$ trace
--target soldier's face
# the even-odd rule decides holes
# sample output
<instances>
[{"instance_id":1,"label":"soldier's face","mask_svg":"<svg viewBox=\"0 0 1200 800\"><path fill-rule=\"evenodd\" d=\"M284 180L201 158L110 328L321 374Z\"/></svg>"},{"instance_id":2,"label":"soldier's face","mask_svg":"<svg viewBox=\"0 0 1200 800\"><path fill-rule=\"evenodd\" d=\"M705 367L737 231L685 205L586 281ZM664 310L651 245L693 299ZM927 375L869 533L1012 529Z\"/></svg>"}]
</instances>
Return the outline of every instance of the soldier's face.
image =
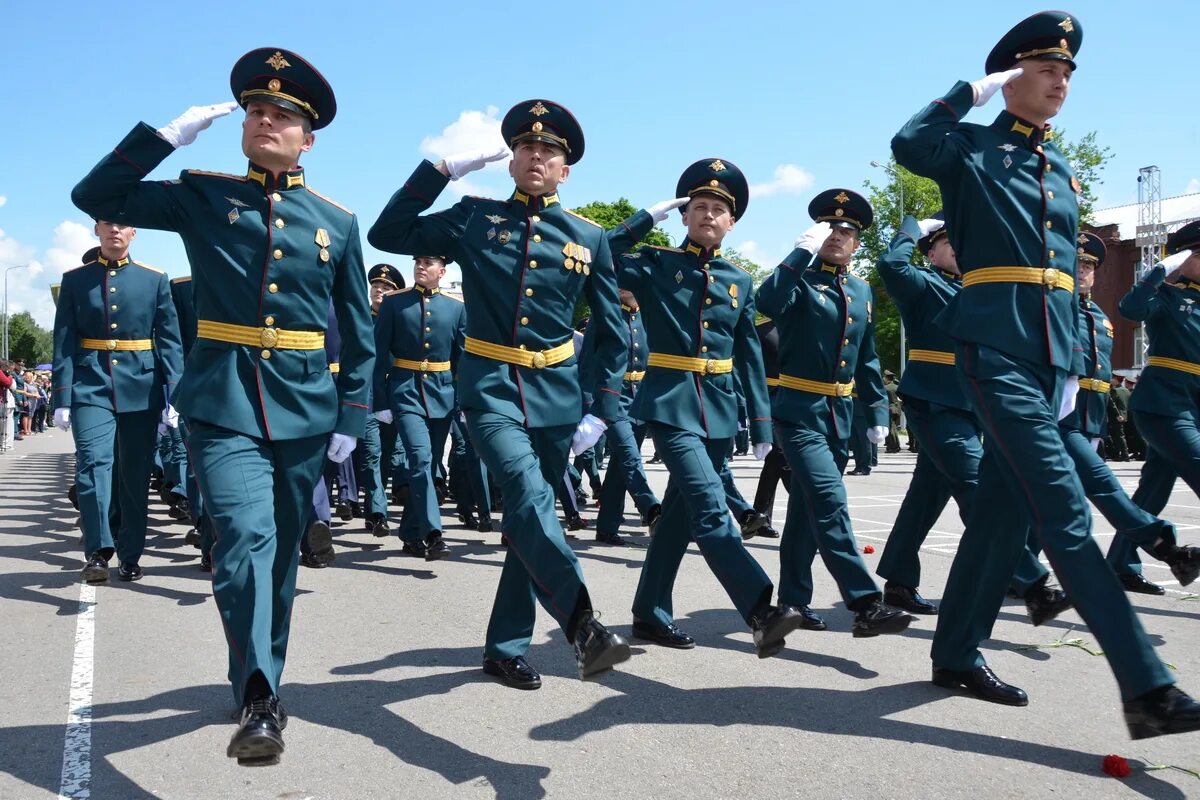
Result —
<instances>
[{"instance_id":1,"label":"soldier's face","mask_svg":"<svg viewBox=\"0 0 1200 800\"><path fill-rule=\"evenodd\" d=\"M1089 293L1094 285L1095 275L1095 263L1081 259L1077 262L1077 285L1079 293Z\"/></svg>"},{"instance_id":2,"label":"soldier's face","mask_svg":"<svg viewBox=\"0 0 1200 800\"><path fill-rule=\"evenodd\" d=\"M935 242L929 253L929 260L935 267L954 274L960 274L955 252L947 237L942 237Z\"/></svg>"},{"instance_id":3,"label":"soldier's face","mask_svg":"<svg viewBox=\"0 0 1200 800\"><path fill-rule=\"evenodd\" d=\"M734 227L735 223L731 207L725 200L709 194L701 193L692 198L684 208L683 221L688 230L689 238L702 247L713 248L721 243L728 232Z\"/></svg>"},{"instance_id":4,"label":"soldier's face","mask_svg":"<svg viewBox=\"0 0 1200 800\"><path fill-rule=\"evenodd\" d=\"M1200 249L1194 251L1184 263L1179 268L1182 275L1189 280L1196 282L1200 282Z\"/></svg>"},{"instance_id":5,"label":"soldier's face","mask_svg":"<svg viewBox=\"0 0 1200 800\"><path fill-rule=\"evenodd\" d=\"M101 252L107 258L121 258L127 253L131 242L136 237L136 229L130 226L108 221L98 221L94 227L94 231L101 243Z\"/></svg>"},{"instance_id":6,"label":"soldier's face","mask_svg":"<svg viewBox=\"0 0 1200 800\"><path fill-rule=\"evenodd\" d=\"M301 154L310 150L315 140L315 135L308 131L300 114L270 103L262 102L252 102L247 105L243 128L242 145L244 154L255 163L276 173L294 168L298 163Z\"/></svg>"},{"instance_id":7,"label":"soldier's face","mask_svg":"<svg viewBox=\"0 0 1200 800\"><path fill-rule=\"evenodd\" d=\"M566 181L571 168L565 162L566 153L560 148L547 142L533 141L525 141L518 144L509 163L509 172L518 188L523 192L532 196L539 196L555 192L559 184Z\"/></svg>"},{"instance_id":8,"label":"soldier's face","mask_svg":"<svg viewBox=\"0 0 1200 800\"><path fill-rule=\"evenodd\" d=\"M414 262L414 282L423 288L430 289L438 286L445 273L445 265L443 259L432 257L415 257Z\"/></svg>"},{"instance_id":9,"label":"soldier's face","mask_svg":"<svg viewBox=\"0 0 1200 800\"><path fill-rule=\"evenodd\" d=\"M387 284L378 281L370 283L370 301L373 310L377 311L385 294L391 287Z\"/></svg>"},{"instance_id":10,"label":"soldier's face","mask_svg":"<svg viewBox=\"0 0 1200 800\"><path fill-rule=\"evenodd\" d=\"M1019 64L1024 70L1023 74L1004 87L1006 104L1011 113L1033 122L1043 122L1058 114L1068 94L1072 71L1069 64L1060 60L1026 59Z\"/></svg>"},{"instance_id":11,"label":"soldier's face","mask_svg":"<svg viewBox=\"0 0 1200 800\"><path fill-rule=\"evenodd\" d=\"M847 227L835 226L819 251L819 257L825 262L832 265L841 266L848 264L853 254L859 246L859 234L856 229Z\"/></svg>"}]
</instances>

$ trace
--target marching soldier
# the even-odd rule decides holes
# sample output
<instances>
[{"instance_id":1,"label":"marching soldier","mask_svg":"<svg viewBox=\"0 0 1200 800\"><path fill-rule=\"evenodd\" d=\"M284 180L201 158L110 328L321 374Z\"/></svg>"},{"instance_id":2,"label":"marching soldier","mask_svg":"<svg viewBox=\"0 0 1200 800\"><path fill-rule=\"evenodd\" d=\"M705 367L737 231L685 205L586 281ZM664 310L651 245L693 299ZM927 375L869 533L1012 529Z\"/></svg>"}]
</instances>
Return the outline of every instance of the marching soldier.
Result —
<instances>
[{"instance_id":1,"label":"marching soldier","mask_svg":"<svg viewBox=\"0 0 1200 800\"><path fill-rule=\"evenodd\" d=\"M883 374L885 390L888 396L889 420L889 429L887 438L885 442L887 453L899 453L901 449L899 442L899 427L901 419L901 402L899 396L899 387L895 373L890 370L884 370Z\"/></svg>"},{"instance_id":2,"label":"marching soldier","mask_svg":"<svg viewBox=\"0 0 1200 800\"><path fill-rule=\"evenodd\" d=\"M781 571L779 598L781 605L798 608L809 630L825 630L825 622L809 608L813 591L812 562L818 550L838 585L847 607L854 612L853 635L858 638L900 632L909 626L912 616L883 606L879 590L866 567L854 539L843 477L847 459L855 389L870 415L869 437L874 445L883 442L887 432L887 404L875 348L871 289L865 280L848 273L849 262L874 214L869 203L857 193L835 188L818 194L807 209L817 224L803 234L795 249L758 288L758 307L775 321L780 334L779 381L772 403L773 415L793 477L780 553Z\"/></svg>"},{"instance_id":3,"label":"marching soldier","mask_svg":"<svg viewBox=\"0 0 1200 800\"><path fill-rule=\"evenodd\" d=\"M504 493L503 534L509 545L487 633L483 669L514 688L537 689L541 677L525 658L533 631L536 598L552 614L574 647L581 678L600 673L629 658L628 642L599 624L578 562L555 514L554 488L565 474L569 448L579 453L596 442L610 420L617 417L626 356L619 334L617 286L604 229L564 209L556 190L585 152L582 130L567 108L538 98L517 104L504 116L500 131L514 151L508 169L517 187L507 201L467 197L441 213L418 216L435 201L447 183L506 156L509 150L422 163L389 203L369 233L369 241L379 249L413 255L444 253L462 265L468 330L459 367L459 403L465 413L470 440ZM585 292L597 326L593 410L580 421L583 400L575 356L572 321L576 301Z\"/></svg>"},{"instance_id":4,"label":"marching soldier","mask_svg":"<svg viewBox=\"0 0 1200 800\"><path fill-rule=\"evenodd\" d=\"M1137 390L1130 395L1129 410L1146 445L1145 461L1133 502L1151 514L1159 514L1167 503L1178 476L1200 497L1200 439L1195 422L1200 415L1200 316L1193 311L1200 299L1200 222L1192 222L1170 235L1167 244L1168 258L1152 270L1122 300L1118 309L1126 318L1144 323L1149 343L1149 357ZM1142 577L1140 560L1134 547L1139 543L1121 531L1113 540L1106 558L1128 591L1163 595L1164 589Z\"/></svg>"},{"instance_id":5,"label":"marching soldier","mask_svg":"<svg viewBox=\"0 0 1200 800\"><path fill-rule=\"evenodd\" d=\"M213 588L229 642L229 679L242 716L226 752L241 763L271 763L282 753L286 715L276 698L286 654L301 537L313 490L327 456L337 462L348 457L365 425L373 354L366 287L356 216L309 188L298 158L315 144L313 131L329 125L337 109L332 89L318 71L295 53L267 47L247 53L234 66L229 83L237 102L193 108L159 131L141 123L73 190L73 200L83 211L129 224L174 231L183 237L192 266L197 338L175 397L189 425L189 449L215 530ZM242 127L242 150L251 161L245 176L185 170L176 181L147 181L141 179L177 148L191 143L199 132L240 105L247 112ZM342 341L340 371L335 378L328 369L323 344L331 298L336 312Z\"/></svg>"},{"instance_id":6,"label":"marching soldier","mask_svg":"<svg viewBox=\"0 0 1200 800\"><path fill-rule=\"evenodd\" d=\"M54 327L53 385L55 393L55 425L73 433L76 449L76 490L87 562L81 576L86 583L107 583L110 560L115 551L119 560L118 578L123 581L139 581L143 575L139 562L144 546L147 521L148 485L154 457L159 419L173 428L178 420L165 397L182 373L182 353L178 323L167 277L162 271L130 259L128 252L137 230L117 214L96 214L95 232L102 242L96 259L64 274L59 294ZM114 497L120 512L120 534L109 525Z\"/></svg>"},{"instance_id":7,"label":"marching soldier","mask_svg":"<svg viewBox=\"0 0 1200 800\"><path fill-rule=\"evenodd\" d=\"M380 539L389 535L387 485L389 477L395 481L399 466L395 459L403 456L403 448L396 449L397 438L394 425L381 423L373 414L367 417L363 439L352 455L358 473L358 482L362 487L365 506L364 515L367 530ZM385 295L406 287L402 273L392 265L380 263L373 266L368 273L372 320L377 326L379 309Z\"/></svg>"},{"instance_id":8,"label":"marching soldier","mask_svg":"<svg viewBox=\"0 0 1200 800\"><path fill-rule=\"evenodd\" d=\"M1173 686L1173 678L1155 654L1128 601L1091 536L1091 518L1080 481L1064 446L1058 423L1063 397L1077 388L1069 375L1079 336L1075 288L1078 184L1065 157L1048 137L1048 124L1065 101L1082 37L1079 20L1063 12L1041 12L1018 24L1001 39L986 61L987 76L973 84L958 82L946 96L926 106L892 139L893 152L900 165L937 182L944 198L949 236L963 274L963 290L938 320L957 342L955 362L965 394L985 432L977 495L949 577L933 645L933 683L946 687L964 687L981 699L1012 705L1027 705L1026 693L1001 681L986 665L978 645L991 633L1003 594L1025 542L1024 530L996 523L995 509L1020 503L1065 588L1103 648L1119 684L1129 731L1136 738L1200 729L1200 705ZM960 122L972 106L983 106L1002 86L1007 108L988 126ZM1173 543L1162 542L1172 560L1179 562Z\"/></svg>"},{"instance_id":9,"label":"marching soldier","mask_svg":"<svg viewBox=\"0 0 1200 800\"><path fill-rule=\"evenodd\" d=\"M764 459L756 490L753 506L757 512L767 518L767 524L757 531L755 535L767 535L771 538L778 538L779 534L772 525L777 486L782 483L786 491L790 491L791 474L777 431L773 431L774 435L773 447ZM779 349L779 333L773 320L765 318L756 323L756 331L760 342L769 397L773 398L779 379L778 353Z\"/></svg>"},{"instance_id":10,"label":"marching soldier","mask_svg":"<svg viewBox=\"0 0 1200 800\"><path fill-rule=\"evenodd\" d=\"M772 606L773 585L761 566L749 554L729 514L722 475L738 423L732 371L738 369L748 401L755 455L760 461L771 447L765 377L757 334L751 276L721 255L721 241L746 211L750 189L739 168L722 159L701 159L688 167L677 182L676 200L663 202L624 221L624 228L636 242L679 205L688 234L680 249L649 246L618 260L619 281L648 304L642 308L649 349L646 376L630 414L647 422L647 428L670 474L660 517L643 566L633 605L633 636L667 647L689 650L696 642L675 624L671 591L688 542L695 541L709 566L751 630L759 659L781 652L787 635L802 622L796 611ZM630 249L613 244L618 252Z\"/></svg>"},{"instance_id":11,"label":"marching soldier","mask_svg":"<svg viewBox=\"0 0 1200 800\"><path fill-rule=\"evenodd\" d=\"M424 255L414 258L414 287L393 292L382 300L375 328L376 358L374 389L375 417L383 424L394 424L407 457L409 496L399 531L406 553L423 556L429 562L449 554L442 535L441 513L434 485L434 463L440 462L455 407L455 373L463 345L466 317L463 302L441 292L440 283L450 258Z\"/></svg>"}]
</instances>

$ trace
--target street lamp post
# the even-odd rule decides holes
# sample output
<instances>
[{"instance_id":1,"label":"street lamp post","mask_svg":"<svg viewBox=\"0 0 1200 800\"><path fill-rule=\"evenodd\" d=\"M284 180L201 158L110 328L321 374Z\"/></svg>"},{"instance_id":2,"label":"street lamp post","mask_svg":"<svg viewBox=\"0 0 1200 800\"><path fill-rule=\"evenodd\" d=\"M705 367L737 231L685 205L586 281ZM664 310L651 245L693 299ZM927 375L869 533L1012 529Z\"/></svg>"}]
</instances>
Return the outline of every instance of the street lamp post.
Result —
<instances>
[{"instance_id":1,"label":"street lamp post","mask_svg":"<svg viewBox=\"0 0 1200 800\"><path fill-rule=\"evenodd\" d=\"M897 231L902 224L905 214L903 187L903 179L897 170L890 166L873 160L870 165L884 170L895 178L898 191L899 205L897 219ZM902 377L906 361L905 357L906 347L906 332L902 317L900 327L900 352L899 373Z\"/></svg>"},{"instance_id":2,"label":"street lamp post","mask_svg":"<svg viewBox=\"0 0 1200 800\"><path fill-rule=\"evenodd\" d=\"M2 356L6 361L9 357L9 317L8 294L8 273L14 270L28 268L30 264L24 264L6 268L4 274L4 286L3 309L4 320L3 327L2 348Z\"/></svg>"}]
</instances>

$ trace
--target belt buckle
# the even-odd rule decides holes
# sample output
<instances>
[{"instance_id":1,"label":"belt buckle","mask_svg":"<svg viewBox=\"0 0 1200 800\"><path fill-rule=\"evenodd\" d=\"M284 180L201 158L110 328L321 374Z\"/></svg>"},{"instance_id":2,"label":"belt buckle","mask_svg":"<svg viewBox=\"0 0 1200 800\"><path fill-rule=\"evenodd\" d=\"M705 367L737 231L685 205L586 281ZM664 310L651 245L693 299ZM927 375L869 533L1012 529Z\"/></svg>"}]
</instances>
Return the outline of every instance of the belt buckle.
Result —
<instances>
[{"instance_id":1,"label":"belt buckle","mask_svg":"<svg viewBox=\"0 0 1200 800\"><path fill-rule=\"evenodd\" d=\"M705 360L704 373L707 374L715 374L717 367L716 361L712 359Z\"/></svg>"},{"instance_id":2,"label":"belt buckle","mask_svg":"<svg viewBox=\"0 0 1200 800\"><path fill-rule=\"evenodd\" d=\"M260 330L260 346L267 348L274 348L278 342L278 330L271 328L265 328Z\"/></svg>"},{"instance_id":3,"label":"belt buckle","mask_svg":"<svg viewBox=\"0 0 1200 800\"><path fill-rule=\"evenodd\" d=\"M429 359L423 359L419 365L419 369L423 372L427 372L429 368Z\"/></svg>"},{"instance_id":4,"label":"belt buckle","mask_svg":"<svg viewBox=\"0 0 1200 800\"><path fill-rule=\"evenodd\" d=\"M110 351L114 351L117 346L117 340L113 339L107 339L106 342L106 348Z\"/></svg>"},{"instance_id":5,"label":"belt buckle","mask_svg":"<svg viewBox=\"0 0 1200 800\"><path fill-rule=\"evenodd\" d=\"M531 360L533 368L540 369L544 368L547 364L547 359L544 352L534 352Z\"/></svg>"},{"instance_id":6,"label":"belt buckle","mask_svg":"<svg viewBox=\"0 0 1200 800\"><path fill-rule=\"evenodd\" d=\"M1042 283L1048 287L1053 288L1057 286L1059 274L1059 270L1054 268L1045 268L1042 273Z\"/></svg>"}]
</instances>

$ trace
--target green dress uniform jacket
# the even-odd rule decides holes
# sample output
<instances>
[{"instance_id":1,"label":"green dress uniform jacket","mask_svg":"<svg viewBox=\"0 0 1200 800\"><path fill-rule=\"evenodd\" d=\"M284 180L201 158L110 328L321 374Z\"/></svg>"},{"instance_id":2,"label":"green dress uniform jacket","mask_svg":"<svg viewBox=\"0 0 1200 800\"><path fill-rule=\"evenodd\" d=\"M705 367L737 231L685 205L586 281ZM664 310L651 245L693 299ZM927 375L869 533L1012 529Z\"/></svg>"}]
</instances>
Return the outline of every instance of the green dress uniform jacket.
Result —
<instances>
[{"instance_id":1,"label":"green dress uniform jacket","mask_svg":"<svg viewBox=\"0 0 1200 800\"><path fill-rule=\"evenodd\" d=\"M1082 368L1079 373L1080 387L1074 412L1059 423L1075 427L1088 439L1103 438L1107 433L1107 408L1112 375L1113 326L1099 305L1088 296L1081 296L1079 302L1079 337L1082 355Z\"/></svg>"},{"instance_id":2,"label":"green dress uniform jacket","mask_svg":"<svg viewBox=\"0 0 1200 800\"><path fill-rule=\"evenodd\" d=\"M390 409L394 414L411 413L430 418L447 418L455 410L455 371L460 361L466 325L465 303L435 289L427 291L418 286L399 290L383 297L375 326L376 361L373 398L376 410ZM448 365L452 368L434 371L422 370L419 365L423 364ZM411 362L406 366L395 366L396 359Z\"/></svg>"},{"instance_id":3,"label":"green dress uniform jacket","mask_svg":"<svg viewBox=\"0 0 1200 800\"><path fill-rule=\"evenodd\" d=\"M260 340L251 345L207 338L201 330L174 398L180 415L259 438L277 440L338 433L361 437L365 423L373 355L366 281L356 215L308 188L301 168L287 172L275 185L271 175L252 164L245 176L186 170L177 180L147 181L143 178L174 150L142 122L76 186L71 196L77 207L94 217L146 228L175 231L182 236L192 269L195 309L201 326L208 322L253 328ZM328 370L324 348L287 349L286 332L321 333L326 329L329 297L333 298L342 338L341 369L336 380Z\"/></svg>"},{"instance_id":4,"label":"green dress uniform jacket","mask_svg":"<svg viewBox=\"0 0 1200 800\"><path fill-rule=\"evenodd\" d=\"M1200 313L1196 310L1200 303L1200 284L1187 281L1155 286L1154 280L1142 280L1119 303L1119 312L1128 319L1144 323L1148 340L1149 363L1142 372L1136 391L1129 394L1129 411L1175 417L1200 423L1200 375L1167 366L1173 362L1200 364Z\"/></svg>"}]
</instances>

